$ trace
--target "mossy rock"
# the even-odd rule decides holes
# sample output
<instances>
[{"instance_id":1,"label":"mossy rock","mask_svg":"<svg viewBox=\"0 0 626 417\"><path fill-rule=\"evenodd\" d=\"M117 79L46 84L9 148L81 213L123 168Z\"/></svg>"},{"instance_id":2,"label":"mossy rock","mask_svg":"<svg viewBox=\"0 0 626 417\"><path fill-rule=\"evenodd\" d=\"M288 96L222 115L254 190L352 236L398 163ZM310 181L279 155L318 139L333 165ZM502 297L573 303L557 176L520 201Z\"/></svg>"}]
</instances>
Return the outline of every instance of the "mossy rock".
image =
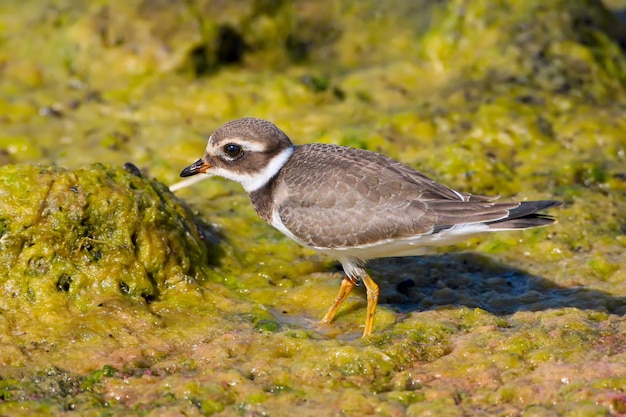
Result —
<instances>
[{"instance_id":1,"label":"mossy rock","mask_svg":"<svg viewBox=\"0 0 626 417\"><path fill-rule=\"evenodd\" d=\"M193 284L206 278L210 269L208 264L209 254L204 235L189 209L160 183L120 168L96 164L73 170L56 167L29 165L8 165L0 167L0 277L0 310L22 309L39 311L39 307L54 308L65 306L84 311L107 300L120 299L142 304L150 303L181 283Z\"/></svg>"}]
</instances>

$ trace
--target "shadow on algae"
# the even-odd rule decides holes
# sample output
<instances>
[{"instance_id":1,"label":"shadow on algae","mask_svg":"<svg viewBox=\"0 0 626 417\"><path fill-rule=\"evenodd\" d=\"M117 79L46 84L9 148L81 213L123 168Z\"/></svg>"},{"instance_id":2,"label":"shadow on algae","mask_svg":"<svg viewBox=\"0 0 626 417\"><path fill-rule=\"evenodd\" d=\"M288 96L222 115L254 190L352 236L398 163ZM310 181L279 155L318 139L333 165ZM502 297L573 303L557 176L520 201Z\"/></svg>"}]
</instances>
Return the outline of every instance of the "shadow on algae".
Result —
<instances>
[{"instance_id":1,"label":"shadow on algae","mask_svg":"<svg viewBox=\"0 0 626 417\"><path fill-rule=\"evenodd\" d=\"M438 255L427 255L418 257L378 259L370 262L369 266L378 281L388 285L381 285L381 303L387 303L402 312L409 312L436 309L449 306L462 306L481 309L496 315L509 315L519 311L538 311L571 307L582 310L594 310L620 315L626 314L626 297L617 297L598 290L581 287L562 287L549 280L529 274L525 271L502 264L489 257L476 253L451 253ZM384 283L389 279L393 281Z\"/></svg>"}]
</instances>

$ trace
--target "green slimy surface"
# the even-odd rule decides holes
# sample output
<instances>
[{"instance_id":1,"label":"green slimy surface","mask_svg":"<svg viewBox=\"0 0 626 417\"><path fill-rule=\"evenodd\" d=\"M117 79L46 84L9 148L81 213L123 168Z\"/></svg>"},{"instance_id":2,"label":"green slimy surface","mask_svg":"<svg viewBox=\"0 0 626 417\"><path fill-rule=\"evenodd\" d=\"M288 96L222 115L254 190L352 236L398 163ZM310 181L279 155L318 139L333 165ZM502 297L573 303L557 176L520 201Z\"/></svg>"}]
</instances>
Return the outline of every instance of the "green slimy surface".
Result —
<instances>
[{"instance_id":1,"label":"green slimy surface","mask_svg":"<svg viewBox=\"0 0 626 417\"><path fill-rule=\"evenodd\" d=\"M626 61L622 50L624 31L615 19L626 6L623 2L572 1L370 2L257 1L237 2L86 1L54 0L0 3L0 415L59 415L74 411L86 415L368 415L451 416L464 415L597 416L626 413L626 326L623 316L626 312ZM297 143L324 142L360 147L388 154L456 189L514 199L560 198L565 206L552 211L559 223L546 228L485 236L417 258L376 260L368 266L382 290L373 336L360 340L366 300L361 287L345 303L331 327L316 325L337 292L341 276L333 261L300 247L258 219L238 184L212 178L173 194L165 187L177 181L180 170L202 155L208 133L227 120L253 115L273 121ZM142 169L141 177L121 168L128 161Z\"/></svg>"}]
</instances>

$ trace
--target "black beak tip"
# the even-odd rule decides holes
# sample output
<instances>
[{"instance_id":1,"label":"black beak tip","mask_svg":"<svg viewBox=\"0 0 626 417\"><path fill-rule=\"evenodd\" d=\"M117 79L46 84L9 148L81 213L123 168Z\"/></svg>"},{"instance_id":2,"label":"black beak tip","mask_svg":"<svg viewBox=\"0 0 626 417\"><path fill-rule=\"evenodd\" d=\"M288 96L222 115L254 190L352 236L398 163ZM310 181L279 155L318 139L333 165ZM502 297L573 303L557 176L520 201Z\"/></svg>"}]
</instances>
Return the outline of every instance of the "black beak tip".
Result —
<instances>
[{"instance_id":1,"label":"black beak tip","mask_svg":"<svg viewBox=\"0 0 626 417\"><path fill-rule=\"evenodd\" d=\"M180 177L187 177L195 175L199 173L204 162L200 159L184 169L182 171L180 174Z\"/></svg>"}]
</instances>

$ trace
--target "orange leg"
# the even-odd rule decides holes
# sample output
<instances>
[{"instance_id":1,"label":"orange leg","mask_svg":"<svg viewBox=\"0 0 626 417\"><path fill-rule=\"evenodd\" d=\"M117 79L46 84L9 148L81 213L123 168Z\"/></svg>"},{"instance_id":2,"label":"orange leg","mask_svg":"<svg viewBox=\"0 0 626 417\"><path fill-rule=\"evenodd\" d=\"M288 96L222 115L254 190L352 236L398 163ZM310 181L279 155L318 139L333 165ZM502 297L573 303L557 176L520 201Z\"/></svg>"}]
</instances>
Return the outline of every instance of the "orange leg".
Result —
<instances>
[{"instance_id":1,"label":"orange leg","mask_svg":"<svg viewBox=\"0 0 626 417\"><path fill-rule=\"evenodd\" d=\"M378 300L379 292L379 287L370 276L366 273L361 275L361 279L365 285L366 289L367 299L367 306L366 319L363 337L369 336L372 332L373 328L375 314Z\"/></svg>"},{"instance_id":2,"label":"orange leg","mask_svg":"<svg viewBox=\"0 0 626 417\"><path fill-rule=\"evenodd\" d=\"M330 323L333 319L338 310L341 305L349 295L353 289L357 285L347 277L344 277L341 283L341 286L338 294L333 302L331 306L321 321L321 323L326 324Z\"/></svg>"},{"instance_id":3,"label":"orange leg","mask_svg":"<svg viewBox=\"0 0 626 417\"><path fill-rule=\"evenodd\" d=\"M365 326L363 334L363 337L369 336L372 332L379 293L379 287L369 275L364 271L359 275L366 288L367 302L367 306ZM338 310L341 305L349 295L356 285L350 278L344 277L338 294L327 312L321 321L321 323L326 324L330 323L333 319Z\"/></svg>"}]
</instances>

